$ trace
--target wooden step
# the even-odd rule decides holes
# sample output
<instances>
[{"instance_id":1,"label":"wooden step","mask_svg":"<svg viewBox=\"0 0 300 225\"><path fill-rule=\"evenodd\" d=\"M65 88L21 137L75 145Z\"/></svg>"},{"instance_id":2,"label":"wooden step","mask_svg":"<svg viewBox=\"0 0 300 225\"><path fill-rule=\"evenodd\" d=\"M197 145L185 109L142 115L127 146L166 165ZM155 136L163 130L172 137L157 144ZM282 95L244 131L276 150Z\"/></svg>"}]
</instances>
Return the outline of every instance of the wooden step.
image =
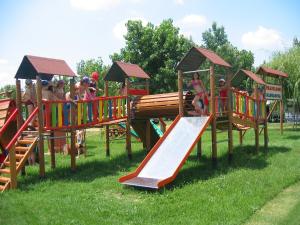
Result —
<instances>
[{"instance_id":1,"label":"wooden step","mask_svg":"<svg viewBox=\"0 0 300 225\"><path fill-rule=\"evenodd\" d=\"M20 139L19 141L18 139L18 144L27 145L29 145L33 143L34 141L34 139Z\"/></svg>"},{"instance_id":2,"label":"wooden step","mask_svg":"<svg viewBox=\"0 0 300 225\"><path fill-rule=\"evenodd\" d=\"M4 185L0 185L0 191L3 191L5 187Z\"/></svg>"},{"instance_id":3,"label":"wooden step","mask_svg":"<svg viewBox=\"0 0 300 225\"><path fill-rule=\"evenodd\" d=\"M10 162L8 161L3 163L5 164L4 165L9 167L10 166ZM19 164L19 162L16 162L16 166L20 165Z\"/></svg>"},{"instance_id":4,"label":"wooden step","mask_svg":"<svg viewBox=\"0 0 300 225\"><path fill-rule=\"evenodd\" d=\"M2 177L4 176L0 177L0 183L6 183L10 181L10 178L6 177Z\"/></svg>"},{"instance_id":5,"label":"wooden step","mask_svg":"<svg viewBox=\"0 0 300 225\"><path fill-rule=\"evenodd\" d=\"M21 159L25 156L23 154L16 154L16 159Z\"/></svg>"},{"instance_id":6,"label":"wooden step","mask_svg":"<svg viewBox=\"0 0 300 225\"><path fill-rule=\"evenodd\" d=\"M29 150L29 147L25 147L17 146L15 147L15 151L26 152Z\"/></svg>"},{"instance_id":7,"label":"wooden step","mask_svg":"<svg viewBox=\"0 0 300 225\"><path fill-rule=\"evenodd\" d=\"M6 174L10 174L10 170L8 169L0 169L0 173Z\"/></svg>"}]
</instances>

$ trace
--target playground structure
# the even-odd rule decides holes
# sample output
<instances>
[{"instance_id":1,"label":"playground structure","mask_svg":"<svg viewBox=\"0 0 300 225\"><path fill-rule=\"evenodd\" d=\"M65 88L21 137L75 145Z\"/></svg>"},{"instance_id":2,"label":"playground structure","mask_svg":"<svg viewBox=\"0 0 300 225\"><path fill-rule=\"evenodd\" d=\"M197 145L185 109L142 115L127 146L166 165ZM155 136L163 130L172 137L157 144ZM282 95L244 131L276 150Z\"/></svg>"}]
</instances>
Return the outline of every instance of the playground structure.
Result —
<instances>
[{"instance_id":1,"label":"playground structure","mask_svg":"<svg viewBox=\"0 0 300 225\"><path fill-rule=\"evenodd\" d=\"M106 156L110 156L110 125L122 126L125 130L126 138L126 151L130 160L132 158L131 145L131 127L132 127L149 153L135 172L123 177L119 181L124 184L158 189L173 180L197 143L197 155L201 158L201 135L211 123L212 151L212 161L215 166L217 162L217 129L228 132L228 152L229 160L232 160L233 150L233 129L240 131L241 143L243 132L254 127L255 135L255 144L257 152L259 147L259 131L261 124L264 131L264 142L266 149L268 145L268 133L266 107L266 101L258 98L258 85L264 86L265 82L258 76L250 71L242 70L233 76L230 70L231 66L214 52L201 48L193 47L178 64L176 68L178 72L178 92L149 95L149 76L138 65L115 61L104 78L105 85L104 96L89 100L78 100L75 105L72 101L48 101L42 99L42 89L41 80L51 80L54 75L64 76L70 80L70 94L73 99L75 95L75 74L63 60L52 59L32 56L25 56L16 74L16 109L7 119L0 131L3 132L13 120L17 128L13 134L10 142L3 147L8 154L0 170L0 191L17 188L17 175L25 166L26 161L36 145L38 146L39 160L39 177L45 177L44 139L49 139L51 143L50 148L51 168L55 168L56 164L54 146L54 131L61 131L70 133L70 149L71 169L76 170L75 135L76 130L98 127L105 127L106 134L105 143ZM192 101L194 97L193 93L183 90L183 78L194 71L209 72L210 100L209 115L191 117L190 113L193 109ZM20 79L36 79L37 106L24 122L22 118L21 88ZM239 83L238 79L244 75L255 82L255 96L251 97L237 90L232 90L231 82ZM218 96L215 83L216 78L215 69L224 71L227 84L227 98ZM124 85L125 94L116 96L109 96L109 82L118 82ZM38 122L37 132L27 131L28 125L37 116ZM163 127L163 135L154 125L152 118L158 118ZM162 118L168 118L175 119L167 131ZM205 62L210 64L209 69L198 70ZM265 71L260 71L265 76L276 76ZM220 106L224 99L226 103L226 109Z\"/></svg>"}]
</instances>

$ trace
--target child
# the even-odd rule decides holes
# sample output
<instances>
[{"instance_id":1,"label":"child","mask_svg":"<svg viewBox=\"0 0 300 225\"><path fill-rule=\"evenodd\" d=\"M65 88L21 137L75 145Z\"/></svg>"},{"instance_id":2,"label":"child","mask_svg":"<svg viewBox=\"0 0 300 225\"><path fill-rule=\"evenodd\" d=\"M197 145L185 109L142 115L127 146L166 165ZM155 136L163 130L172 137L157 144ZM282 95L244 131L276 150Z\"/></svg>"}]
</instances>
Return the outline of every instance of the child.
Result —
<instances>
[{"instance_id":1,"label":"child","mask_svg":"<svg viewBox=\"0 0 300 225\"><path fill-rule=\"evenodd\" d=\"M227 110L227 99L228 95L227 92L227 88L225 79L221 78L219 81L219 95L221 107L221 111L224 112Z\"/></svg>"},{"instance_id":2,"label":"child","mask_svg":"<svg viewBox=\"0 0 300 225\"><path fill-rule=\"evenodd\" d=\"M33 80L27 79L25 82L25 91L22 97L22 101L24 102L26 107L27 107L28 112L29 116L33 111L36 105L36 94L35 87L32 81ZM33 120L29 123L29 126L33 126L33 123L35 119L31 119Z\"/></svg>"},{"instance_id":3,"label":"child","mask_svg":"<svg viewBox=\"0 0 300 225\"><path fill-rule=\"evenodd\" d=\"M195 109L196 113L198 113L201 115L203 114L205 105L204 106L204 101L206 94L206 90L202 81L201 79L200 81L200 74L198 73L194 73L192 79L188 85L189 86L193 86L193 87L196 92L196 94L192 102L193 105ZM200 102L200 106L199 104Z\"/></svg>"},{"instance_id":4,"label":"child","mask_svg":"<svg viewBox=\"0 0 300 225\"><path fill-rule=\"evenodd\" d=\"M64 85L64 83L65 85L64 80L59 80L57 83L56 87L55 92L56 97L61 100L65 100Z\"/></svg>"}]
</instances>

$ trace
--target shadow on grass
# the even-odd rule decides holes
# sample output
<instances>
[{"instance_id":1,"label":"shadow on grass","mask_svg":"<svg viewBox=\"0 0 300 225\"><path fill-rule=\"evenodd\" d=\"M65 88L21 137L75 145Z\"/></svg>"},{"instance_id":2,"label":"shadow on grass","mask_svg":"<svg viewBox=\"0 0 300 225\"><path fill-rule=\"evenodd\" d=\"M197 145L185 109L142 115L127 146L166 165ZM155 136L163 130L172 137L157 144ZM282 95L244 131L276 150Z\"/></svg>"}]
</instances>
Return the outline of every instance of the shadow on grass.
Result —
<instances>
[{"instance_id":1,"label":"shadow on grass","mask_svg":"<svg viewBox=\"0 0 300 225\"><path fill-rule=\"evenodd\" d=\"M176 179L165 188L172 191L175 188L179 188L189 183L192 183L198 180L205 180L228 173L230 171L241 168L246 168L255 170L264 168L268 165L267 158L277 153L290 151L291 148L271 146L266 153L261 150L259 154L255 154L255 148L252 146L239 146L234 149L234 156L233 160L229 165L227 154L218 157L218 165L214 169L212 166L211 159L205 155L199 160L194 156L190 156L188 160L197 162L195 165L180 171ZM46 173L46 177L45 180L52 180L56 181L63 180L73 182L73 181L90 182L97 178L116 175L121 171L133 172L127 170L132 167L139 164L143 160L146 155L145 151L141 150L133 153L133 159L129 161L126 154L124 154L114 157L106 159L89 161L85 161L78 164L75 173L71 171L69 166L57 168ZM29 184L33 184L41 182L37 175L26 178L22 181L21 190L26 190L28 185ZM94 152L90 152L91 156L97 154ZM95 148L98 146L89 146L89 148ZM147 192L153 192L150 190L144 190ZM141 190L140 188L134 189Z\"/></svg>"},{"instance_id":2,"label":"shadow on grass","mask_svg":"<svg viewBox=\"0 0 300 225\"><path fill-rule=\"evenodd\" d=\"M84 161L77 164L76 168L76 172L72 172L70 166L62 167L57 168L46 172L46 177L42 180L51 180L58 181L60 180L71 181L90 182L97 178L115 175L121 171L127 171L129 168L138 164L145 158L146 154L145 150L141 150L132 154L132 160L129 160L127 154L122 154L118 156L105 159L97 160ZM37 174L27 177L22 182L21 189L25 191L28 184L33 184L41 182L41 179L40 179ZM96 154L93 152L89 154L86 159Z\"/></svg>"},{"instance_id":3,"label":"shadow on grass","mask_svg":"<svg viewBox=\"0 0 300 225\"><path fill-rule=\"evenodd\" d=\"M292 140L299 140L300 139L300 135L290 135L286 137L285 138L285 139Z\"/></svg>"},{"instance_id":4,"label":"shadow on grass","mask_svg":"<svg viewBox=\"0 0 300 225\"><path fill-rule=\"evenodd\" d=\"M196 156L191 157L188 159L194 161L198 160L199 162L197 165L183 170L179 173L175 181L168 185L166 188L170 190L183 186L188 183L192 183L199 180L206 180L218 176L226 174L231 171L242 168L257 170L265 168L268 164L267 159L273 155L278 153L282 153L287 152L291 150L290 148L284 147L273 146L268 148L268 151L264 151L261 147L258 154L255 153L255 146L239 146L234 148L233 160L229 163L227 153L218 158L218 163L216 167L212 166L211 159L204 155L199 161Z\"/></svg>"}]
</instances>

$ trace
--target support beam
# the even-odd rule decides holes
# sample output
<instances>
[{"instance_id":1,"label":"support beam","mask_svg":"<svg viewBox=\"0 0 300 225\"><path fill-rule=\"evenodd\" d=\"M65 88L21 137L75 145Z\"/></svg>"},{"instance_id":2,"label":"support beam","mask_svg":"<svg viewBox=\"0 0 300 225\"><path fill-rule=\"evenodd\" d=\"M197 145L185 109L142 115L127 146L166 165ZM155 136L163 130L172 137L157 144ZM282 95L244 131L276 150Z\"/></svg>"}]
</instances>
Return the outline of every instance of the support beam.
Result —
<instances>
[{"instance_id":1,"label":"support beam","mask_svg":"<svg viewBox=\"0 0 300 225\"><path fill-rule=\"evenodd\" d=\"M211 129L212 147L212 160L213 166L216 166L217 164L217 145L216 126L216 121L215 102L215 97L216 99L215 92L215 81L214 70L214 66L215 65L211 64L210 69L210 93L211 99L210 104L212 120L211 121Z\"/></svg>"},{"instance_id":2,"label":"support beam","mask_svg":"<svg viewBox=\"0 0 300 225\"><path fill-rule=\"evenodd\" d=\"M16 106L19 112L17 116L17 130L19 130L20 129L23 122L22 117L22 103L21 88L21 84L20 80L16 79ZM23 177L26 173L26 168L25 164L22 168L21 174Z\"/></svg>"},{"instance_id":3,"label":"support beam","mask_svg":"<svg viewBox=\"0 0 300 225\"><path fill-rule=\"evenodd\" d=\"M70 134L71 138L70 142L71 142L70 150L71 166L71 170L74 172L76 169L76 131L75 129L71 129ZM75 80L73 77L70 81L70 95L71 99L74 99L75 97ZM76 123L76 110L73 104L71 107L71 121L72 125Z\"/></svg>"},{"instance_id":4,"label":"support beam","mask_svg":"<svg viewBox=\"0 0 300 225\"><path fill-rule=\"evenodd\" d=\"M183 75L182 70L179 70L178 73L178 89L179 105L179 115L182 116L184 115L183 106Z\"/></svg>"},{"instance_id":5,"label":"support beam","mask_svg":"<svg viewBox=\"0 0 300 225\"><path fill-rule=\"evenodd\" d=\"M131 105L130 99L131 101L129 94L128 96L130 85L129 78L126 78L125 81L126 86L127 104L127 113L126 130L126 148L129 160L133 159L132 158L131 140L131 135L130 131L131 127L131 108L130 103Z\"/></svg>"},{"instance_id":6,"label":"support beam","mask_svg":"<svg viewBox=\"0 0 300 225\"><path fill-rule=\"evenodd\" d=\"M37 105L38 109L39 107L38 116L38 134L39 140L38 144L39 154L39 174L41 178L45 177L45 166L44 151L44 147L43 128L43 113L42 94L42 88L41 79L38 75L36 78L36 87Z\"/></svg>"},{"instance_id":7,"label":"support beam","mask_svg":"<svg viewBox=\"0 0 300 225\"><path fill-rule=\"evenodd\" d=\"M244 135L242 130L240 130L239 133L239 144L242 145L243 143L243 137Z\"/></svg>"},{"instance_id":8,"label":"support beam","mask_svg":"<svg viewBox=\"0 0 300 225\"><path fill-rule=\"evenodd\" d=\"M283 100L281 98L280 103L280 128L281 136L283 133L283 124L284 110Z\"/></svg>"},{"instance_id":9,"label":"support beam","mask_svg":"<svg viewBox=\"0 0 300 225\"><path fill-rule=\"evenodd\" d=\"M197 159L200 160L202 156L202 138L200 138L197 144Z\"/></svg>"},{"instance_id":10,"label":"support beam","mask_svg":"<svg viewBox=\"0 0 300 225\"><path fill-rule=\"evenodd\" d=\"M260 114L259 109L259 96L258 89L258 85L256 82L255 86L255 90L254 88L255 94L256 110L255 126L254 131L255 129L255 145L256 153L260 152L259 151L259 112Z\"/></svg>"},{"instance_id":11,"label":"support beam","mask_svg":"<svg viewBox=\"0 0 300 225\"><path fill-rule=\"evenodd\" d=\"M231 104L232 98L232 92L230 86L231 88L231 80L232 76L231 71L228 75L227 82L227 95L228 97L227 102L228 120L228 158L229 162L231 162L233 157L233 131L232 114L233 116L232 107L232 102Z\"/></svg>"},{"instance_id":12,"label":"support beam","mask_svg":"<svg viewBox=\"0 0 300 225\"><path fill-rule=\"evenodd\" d=\"M146 150L148 153L151 149L151 124L149 118L146 122Z\"/></svg>"},{"instance_id":13,"label":"support beam","mask_svg":"<svg viewBox=\"0 0 300 225\"><path fill-rule=\"evenodd\" d=\"M110 143L109 134L109 125L106 125L105 128L105 146L106 156L109 157L110 155L110 145L109 141ZM108 97L109 93L108 81L105 81L104 93L105 97Z\"/></svg>"},{"instance_id":14,"label":"support beam","mask_svg":"<svg viewBox=\"0 0 300 225\"><path fill-rule=\"evenodd\" d=\"M54 138L54 133L55 132L51 131L50 136L50 141L49 139L50 145L50 149L49 149L51 161L51 169L55 169L56 165L55 155L55 151L54 147L55 143Z\"/></svg>"},{"instance_id":15,"label":"support beam","mask_svg":"<svg viewBox=\"0 0 300 225\"><path fill-rule=\"evenodd\" d=\"M10 187L11 189L15 189L17 186L17 179L16 162L16 157L15 146L14 146L10 149L9 150L9 154L10 170L10 180L11 178Z\"/></svg>"}]
</instances>

